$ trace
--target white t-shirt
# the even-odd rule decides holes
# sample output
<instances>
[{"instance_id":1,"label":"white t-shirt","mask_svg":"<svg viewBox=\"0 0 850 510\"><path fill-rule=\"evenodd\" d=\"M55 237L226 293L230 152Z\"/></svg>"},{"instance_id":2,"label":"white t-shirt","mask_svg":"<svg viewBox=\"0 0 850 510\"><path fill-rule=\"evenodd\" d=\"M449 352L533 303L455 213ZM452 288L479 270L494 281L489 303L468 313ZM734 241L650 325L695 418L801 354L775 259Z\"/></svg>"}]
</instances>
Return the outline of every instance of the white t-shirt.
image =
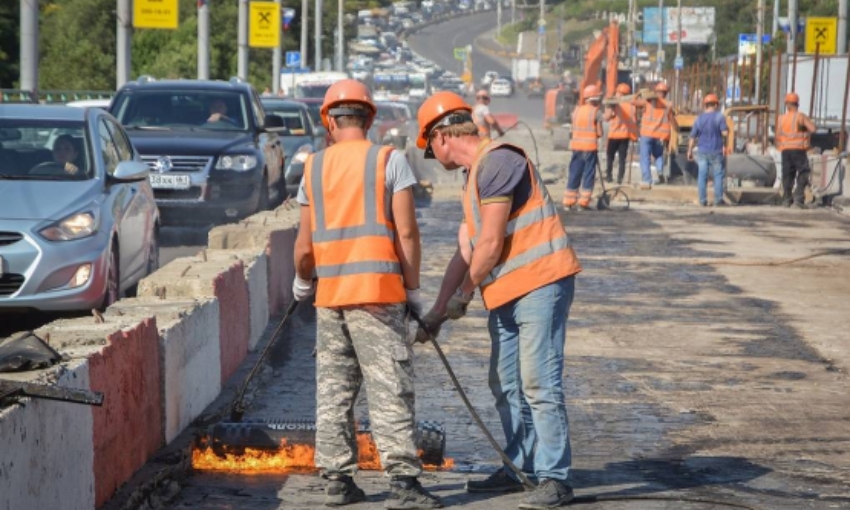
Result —
<instances>
[{"instance_id":1,"label":"white t-shirt","mask_svg":"<svg viewBox=\"0 0 850 510\"><path fill-rule=\"evenodd\" d=\"M386 166L385 175L385 186L390 196L416 184L417 181L409 164L404 154L394 149L391 153ZM302 178L297 197L297 202L302 205L309 205L309 201L305 189L304 176Z\"/></svg>"},{"instance_id":2,"label":"white t-shirt","mask_svg":"<svg viewBox=\"0 0 850 510\"><path fill-rule=\"evenodd\" d=\"M488 105L478 103L473 108L473 117L476 124L480 126L487 126L489 125L486 120L486 117L490 115L490 111Z\"/></svg>"}]
</instances>

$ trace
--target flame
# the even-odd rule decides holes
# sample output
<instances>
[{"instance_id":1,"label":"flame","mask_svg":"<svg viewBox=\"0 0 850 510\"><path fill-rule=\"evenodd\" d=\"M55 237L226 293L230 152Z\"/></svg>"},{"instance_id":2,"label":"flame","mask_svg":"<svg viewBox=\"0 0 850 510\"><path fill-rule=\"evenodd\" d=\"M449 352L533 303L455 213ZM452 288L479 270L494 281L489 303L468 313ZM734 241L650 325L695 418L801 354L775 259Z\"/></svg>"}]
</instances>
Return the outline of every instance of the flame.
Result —
<instances>
[{"instance_id":1,"label":"flame","mask_svg":"<svg viewBox=\"0 0 850 510\"><path fill-rule=\"evenodd\" d=\"M305 444L289 444L284 439L277 450L262 450L251 448L245 448L243 453L225 453L223 457L216 454L213 449L204 444L192 450L192 466L194 470L253 472L276 472L311 471L315 470L314 456L315 452L314 446ZM359 468L365 470L381 470L380 456L371 435L367 433L357 434L358 462ZM454 460L446 457L442 466L425 464L423 468L432 471L454 468ZM418 451L420 457L423 451Z\"/></svg>"}]
</instances>

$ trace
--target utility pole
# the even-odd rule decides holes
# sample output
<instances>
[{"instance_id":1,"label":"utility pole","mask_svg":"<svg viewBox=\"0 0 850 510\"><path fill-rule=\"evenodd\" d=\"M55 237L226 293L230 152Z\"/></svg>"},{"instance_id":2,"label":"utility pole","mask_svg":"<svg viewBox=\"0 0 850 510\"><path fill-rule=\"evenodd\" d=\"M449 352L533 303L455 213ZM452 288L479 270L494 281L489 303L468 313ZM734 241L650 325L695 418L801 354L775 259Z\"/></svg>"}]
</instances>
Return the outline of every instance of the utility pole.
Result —
<instances>
[{"instance_id":1,"label":"utility pole","mask_svg":"<svg viewBox=\"0 0 850 510\"><path fill-rule=\"evenodd\" d=\"M496 36L497 40L500 37L502 29L502 2L499 0L497 0L497 29Z\"/></svg>"},{"instance_id":2,"label":"utility pole","mask_svg":"<svg viewBox=\"0 0 850 510\"><path fill-rule=\"evenodd\" d=\"M336 57L337 63L336 67L338 72L345 72L344 59L344 47L345 43L343 18L344 14L344 4L343 0L338 0L337 39Z\"/></svg>"},{"instance_id":3,"label":"utility pole","mask_svg":"<svg viewBox=\"0 0 850 510\"><path fill-rule=\"evenodd\" d=\"M282 52L281 44L282 45L280 34L278 34L279 40L278 45L273 50L273 68L272 73L273 77L272 90L273 94L277 95L280 89L281 85ZM281 16L281 0L274 0L276 7L276 12L278 16Z\"/></svg>"},{"instance_id":4,"label":"utility pole","mask_svg":"<svg viewBox=\"0 0 850 510\"><path fill-rule=\"evenodd\" d=\"M633 74L636 67L636 61L634 53L635 39L634 41L635 25L635 0L629 0L628 15L627 40L630 68Z\"/></svg>"},{"instance_id":5,"label":"utility pole","mask_svg":"<svg viewBox=\"0 0 850 510\"><path fill-rule=\"evenodd\" d=\"M516 22L515 16L516 10L516 0L511 0L511 24L515 24Z\"/></svg>"},{"instance_id":6,"label":"utility pole","mask_svg":"<svg viewBox=\"0 0 850 510\"><path fill-rule=\"evenodd\" d=\"M838 39L837 44L837 54L847 54L847 24L848 0L839 0L838 5L839 12L838 13L838 24L837 35Z\"/></svg>"},{"instance_id":7,"label":"utility pole","mask_svg":"<svg viewBox=\"0 0 850 510\"><path fill-rule=\"evenodd\" d=\"M322 29L323 7L323 0L315 0L314 31L314 54L315 66L314 71L322 71Z\"/></svg>"},{"instance_id":8,"label":"utility pole","mask_svg":"<svg viewBox=\"0 0 850 510\"><path fill-rule=\"evenodd\" d=\"M545 0L540 0L539 3L540 12L539 15L538 27L537 48L537 60L542 63L542 59L544 50L544 46L545 34L541 32L543 32L545 25Z\"/></svg>"},{"instance_id":9,"label":"utility pole","mask_svg":"<svg viewBox=\"0 0 850 510\"><path fill-rule=\"evenodd\" d=\"M787 52L789 57L794 54L794 50L797 38L797 13L798 9L797 4L797 0L788 0L788 12L789 34L787 40Z\"/></svg>"},{"instance_id":10,"label":"utility pole","mask_svg":"<svg viewBox=\"0 0 850 510\"><path fill-rule=\"evenodd\" d=\"M20 0L20 70L19 75L20 89L36 93L38 89L38 63L39 15L38 0Z\"/></svg>"},{"instance_id":11,"label":"utility pole","mask_svg":"<svg viewBox=\"0 0 850 510\"><path fill-rule=\"evenodd\" d=\"M209 0L198 1L198 64L197 75L199 80L209 80L210 49L210 33Z\"/></svg>"},{"instance_id":12,"label":"utility pole","mask_svg":"<svg viewBox=\"0 0 850 510\"><path fill-rule=\"evenodd\" d=\"M677 26L676 49L676 57L677 61L682 58L681 48L682 49L681 39L682 35L682 0L677 0ZM680 69L676 65L675 74L675 81L676 93L675 95L677 104L682 105L682 97L680 78Z\"/></svg>"},{"instance_id":13,"label":"utility pole","mask_svg":"<svg viewBox=\"0 0 850 510\"><path fill-rule=\"evenodd\" d=\"M302 69L307 67L308 38L309 16L308 18L309 0L302 0L301 19L301 36L300 45L301 67ZM293 78L294 80L294 73Z\"/></svg>"},{"instance_id":14,"label":"utility pole","mask_svg":"<svg viewBox=\"0 0 850 510\"><path fill-rule=\"evenodd\" d=\"M118 0L116 14L116 89L120 88L131 79L131 23L132 13L130 0Z\"/></svg>"},{"instance_id":15,"label":"utility pole","mask_svg":"<svg viewBox=\"0 0 850 510\"><path fill-rule=\"evenodd\" d=\"M773 7L773 16L772 25L771 38L775 37L779 30L779 24L780 4L780 0L774 0Z\"/></svg>"},{"instance_id":16,"label":"utility pole","mask_svg":"<svg viewBox=\"0 0 850 510\"><path fill-rule=\"evenodd\" d=\"M248 80L248 61L249 57L248 48L248 0L239 0L238 11L238 33L237 76L241 79Z\"/></svg>"},{"instance_id":17,"label":"utility pole","mask_svg":"<svg viewBox=\"0 0 850 510\"><path fill-rule=\"evenodd\" d=\"M665 17L664 16L664 0L659 0L658 7L658 22L659 30L657 50L657 79L660 81L663 69L663 58L664 50L663 50Z\"/></svg>"},{"instance_id":18,"label":"utility pole","mask_svg":"<svg viewBox=\"0 0 850 510\"><path fill-rule=\"evenodd\" d=\"M763 57L764 22L765 0L758 0L757 9L757 33L756 37L757 41L756 54L755 79L754 78L755 91L754 96L756 105L760 104L761 88L761 76Z\"/></svg>"}]
</instances>

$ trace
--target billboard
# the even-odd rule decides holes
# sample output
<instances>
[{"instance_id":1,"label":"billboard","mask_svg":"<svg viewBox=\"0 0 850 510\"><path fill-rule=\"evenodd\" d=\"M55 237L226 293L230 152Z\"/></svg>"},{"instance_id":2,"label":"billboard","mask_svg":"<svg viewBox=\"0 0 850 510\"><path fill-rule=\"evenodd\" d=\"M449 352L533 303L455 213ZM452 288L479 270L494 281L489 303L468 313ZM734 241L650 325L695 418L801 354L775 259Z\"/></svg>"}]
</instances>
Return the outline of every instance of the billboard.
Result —
<instances>
[{"instance_id":1,"label":"billboard","mask_svg":"<svg viewBox=\"0 0 850 510\"><path fill-rule=\"evenodd\" d=\"M715 15L715 7L682 7L681 12L681 35L678 30L678 8L663 8L663 16L659 16L659 9L655 7L645 7L643 13L643 44L658 44L659 36L663 34L663 44L674 44L681 38L681 44L700 45L710 45L714 37Z\"/></svg>"}]
</instances>

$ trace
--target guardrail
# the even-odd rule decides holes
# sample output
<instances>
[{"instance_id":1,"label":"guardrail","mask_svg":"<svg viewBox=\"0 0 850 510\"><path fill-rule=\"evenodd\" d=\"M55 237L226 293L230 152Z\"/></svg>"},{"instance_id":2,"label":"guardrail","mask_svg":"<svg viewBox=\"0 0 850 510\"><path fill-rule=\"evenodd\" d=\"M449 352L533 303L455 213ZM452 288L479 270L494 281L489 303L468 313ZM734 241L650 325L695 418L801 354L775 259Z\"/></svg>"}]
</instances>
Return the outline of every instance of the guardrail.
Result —
<instances>
[{"instance_id":1,"label":"guardrail","mask_svg":"<svg viewBox=\"0 0 850 510\"><path fill-rule=\"evenodd\" d=\"M47 90L34 92L20 89L0 89L0 99L2 103L63 104L73 101L103 99L110 99L115 95L115 91L83 90Z\"/></svg>"}]
</instances>

